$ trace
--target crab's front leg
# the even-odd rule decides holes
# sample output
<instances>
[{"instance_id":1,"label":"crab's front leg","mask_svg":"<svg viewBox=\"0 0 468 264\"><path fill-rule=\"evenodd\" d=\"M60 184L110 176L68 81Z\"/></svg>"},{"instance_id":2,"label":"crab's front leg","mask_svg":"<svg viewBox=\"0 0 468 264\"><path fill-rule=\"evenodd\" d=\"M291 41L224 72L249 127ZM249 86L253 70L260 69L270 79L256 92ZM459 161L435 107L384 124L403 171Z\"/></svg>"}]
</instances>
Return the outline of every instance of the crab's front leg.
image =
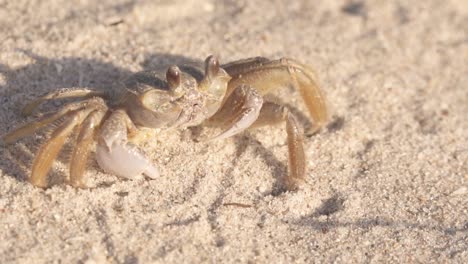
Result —
<instances>
[{"instance_id":1,"label":"crab's front leg","mask_svg":"<svg viewBox=\"0 0 468 264\"><path fill-rule=\"evenodd\" d=\"M258 118L251 128L261 127L262 126L271 125L282 122L286 123L288 150L288 175L285 179L285 185L288 190L293 190L297 189L299 184L304 181L306 170L306 165L305 154L303 146L303 137L304 133L301 126L293 114L289 111L287 107L279 105L275 103L266 101L263 105Z\"/></svg>"},{"instance_id":2,"label":"crab's front leg","mask_svg":"<svg viewBox=\"0 0 468 264\"><path fill-rule=\"evenodd\" d=\"M239 133L250 127L258 118L262 107L263 99L253 87L246 85L241 85L226 97L224 102L220 109L210 118L205 123L205 125L210 126L220 127L223 131L216 136L215 136L210 139L222 139L230 137Z\"/></svg>"},{"instance_id":3,"label":"crab's front leg","mask_svg":"<svg viewBox=\"0 0 468 264\"><path fill-rule=\"evenodd\" d=\"M307 132L308 135L313 134L321 129L328 121L328 112L325 97L318 84L317 78L311 67L308 66L292 59L284 58L277 60L271 60L261 57L247 59L237 61L221 66L232 78L229 84L227 93L230 93L240 85L247 84L255 87L262 96L271 92L275 89L291 85L298 89L303 99L313 121L313 126Z\"/></svg>"},{"instance_id":4,"label":"crab's front leg","mask_svg":"<svg viewBox=\"0 0 468 264\"><path fill-rule=\"evenodd\" d=\"M259 95L256 89L247 85L240 85L231 92L226 98L222 106L215 115L208 120L205 125L219 127L223 129L222 133L214 137L214 139L226 138L239 133L249 128L253 128L282 122L286 122L287 139L288 143L289 171L287 178L285 178L285 185L288 190L293 190L297 189L299 183L305 179L305 155L303 147L303 132L302 128L296 119L286 107L270 102L264 102L263 98Z\"/></svg>"},{"instance_id":5,"label":"crab's front leg","mask_svg":"<svg viewBox=\"0 0 468 264\"><path fill-rule=\"evenodd\" d=\"M96 158L99 165L105 171L121 177L131 179L141 175L154 179L159 176L159 171L145 155L142 150L132 143L128 142L128 135L135 133L137 129L125 111L121 109L114 111L104 123L101 129L96 150Z\"/></svg>"}]
</instances>

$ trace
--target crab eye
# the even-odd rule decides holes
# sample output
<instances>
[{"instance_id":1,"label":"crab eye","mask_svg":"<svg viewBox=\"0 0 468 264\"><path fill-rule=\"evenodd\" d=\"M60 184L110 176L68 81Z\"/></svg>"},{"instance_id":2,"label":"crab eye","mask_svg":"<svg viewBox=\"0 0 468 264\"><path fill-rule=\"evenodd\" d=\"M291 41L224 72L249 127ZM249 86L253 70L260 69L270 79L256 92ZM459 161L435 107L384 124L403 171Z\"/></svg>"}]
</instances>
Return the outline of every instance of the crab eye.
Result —
<instances>
[{"instance_id":1,"label":"crab eye","mask_svg":"<svg viewBox=\"0 0 468 264\"><path fill-rule=\"evenodd\" d=\"M211 78L217 75L219 71L220 68L218 59L213 55L211 55L207 57L205 61L205 75Z\"/></svg>"},{"instance_id":2,"label":"crab eye","mask_svg":"<svg viewBox=\"0 0 468 264\"><path fill-rule=\"evenodd\" d=\"M180 84L181 80L181 76L180 70L177 66L173 65L174 66L169 67L166 73L166 79L170 89L173 89L177 88Z\"/></svg>"}]
</instances>

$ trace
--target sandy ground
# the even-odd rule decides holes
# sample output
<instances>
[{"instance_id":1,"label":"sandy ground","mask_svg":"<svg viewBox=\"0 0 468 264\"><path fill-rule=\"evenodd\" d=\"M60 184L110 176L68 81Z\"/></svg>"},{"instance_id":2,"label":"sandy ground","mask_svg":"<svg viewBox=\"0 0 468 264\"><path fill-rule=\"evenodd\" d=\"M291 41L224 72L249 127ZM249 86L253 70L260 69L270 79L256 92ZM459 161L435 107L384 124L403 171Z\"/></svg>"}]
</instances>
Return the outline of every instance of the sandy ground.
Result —
<instances>
[{"instance_id":1,"label":"sandy ground","mask_svg":"<svg viewBox=\"0 0 468 264\"><path fill-rule=\"evenodd\" d=\"M218 1L212 0L110 1L73 1L65 0L31 1L0 1L0 136L27 120L20 115L21 105L43 93L63 87L89 87L95 89L109 89L113 82L139 70L203 59L209 54L218 54L224 62L258 55L273 58L288 56L310 64L317 72L333 113L328 128L305 140L308 166L307 183L298 192L284 192L280 180L287 172L287 150L284 126L254 130L227 140L204 143L194 143L189 132L163 133L141 146L162 170L161 179L125 181L104 173L91 160L87 176L94 189L78 190L63 183L66 172L66 155L61 155L51 174L57 183L47 190L36 189L26 181L34 153L45 138L41 133L0 149L0 263L199 263L203 262L244 263L330 263L386 262L397 263L467 263L468 254L468 2L463 0L417 1ZM277 92L308 127L307 112L297 92L287 88ZM56 109L61 104L52 103L44 105L44 110Z\"/></svg>"}]
</instances>

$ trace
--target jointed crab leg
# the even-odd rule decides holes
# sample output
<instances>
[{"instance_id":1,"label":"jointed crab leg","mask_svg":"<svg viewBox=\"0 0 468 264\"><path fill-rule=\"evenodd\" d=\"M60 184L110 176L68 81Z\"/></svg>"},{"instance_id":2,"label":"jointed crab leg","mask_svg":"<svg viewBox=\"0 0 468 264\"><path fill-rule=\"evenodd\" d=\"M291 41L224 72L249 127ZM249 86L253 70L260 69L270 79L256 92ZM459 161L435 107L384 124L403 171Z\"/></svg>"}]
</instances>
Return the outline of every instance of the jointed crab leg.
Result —
<instances>
[{"instance_id":1,"label":"jointed crab leg","mask_svg":"<svg viewBox=\"0 0 468 264\"><path fill-rule=\"evenodd\" d=\"M51 138L44 144L40 148L33 163L30 180L32 184L39 187L46 188L48 185L47 175L53 163L64 144L68 136L72 133L75 126L80 124L94 109L90 108L88 109L80 110L76 110L68 113L64 122L51 134Z\"/></svg>"},{"instance_id":2,"label":"jointed crab leg","mask_svg":"<svg viewBox=\"0 0 468 264\"><path fill-rule=\"evenodd\" d=\"M220 66L227 71L231 77L235 77L238 78L240 74L242 74L248 71L262 66L266 63L270 62L271 60L267 58L263 57L253 57L251 58L243 59L224 64Z\"/></svg>"},{"instance_id":3,"label":"jointed crab leg","mask_svg":"<svg viewBox=\"0 0 468 264\"><path fill-rule=\"evenodd\" d=\"M85 172L87 160L90 152L90 149L94 140L94 136L97 128L100 124L104 117L107 111L100 110L96 110L87 116L81 125L80 132L77 138L77 142L71 157L70 168L70 181L73 186L82 188L86 187L86 183L83 179L84 172Z\"/></svg>"},{"instance_id":4,"label":"jointed crab leg","mask_svg":"<svg viewBox=\"0 0 468 264\"><path fill-rule=\"evenodd\" d=\"M106 96L106 93L104 92L95 91L84 88L78 88L74 89L64 89L52 92L44 95L32 101L25 106L22 111L22 114L26 116L31 114L39 105L48 100L60 99L69 98L82 98L97 97L101 97Z\"/></svg>"},{"instance_id":5,"label":"jointed crab leg","mask_svg":"<svg viewBox=\"0 0 468 264\"><path fill-rule=\"evenodd\" d=\"M262 97L258 96L254 89L246 85L242 85L233 92L230 95L222 107L213 117L208 120L207 125L227 128L224 132L214 138L217 139L232 136L249 128L253 128L262 126L275 124L281 122L286 122L286 126L288 146L289 171L288 176L285 180L285 184L288 190L293 190L297 188L299 181L304 179L305 175L305 156L303 146L303 133L302 128L299 123L293 115L286 107L270 102L263 102Z\"/></svg>"},{"instance_id":6,"label":"jointed crab leg","mask_svg":"<svg viewBox=\"0 0 468 264\"><path fill-rule=\"evenodd\" d=\"M59 119L68 113L72 111L78 110L86 107L90 104L94 104L95 102L100 100L102 105L105 103L101 100L103 99L96 98L85 101L72 103L65 106L59 111L55 113L45 116L37 120L27 124L9 133L3 137L4 143L9 144L19 139L30 135L39 129Z\"/></svg>"},{"instance_id":7,"label":"jointed crab leg","mask_svg":"<svg viewBox=\"0 0 468 264\"><path fill-rule=\"evenodd\" d=\"M259 57L251 59L242 60L227 64L222 66L229 75L233 77L229 83L228 94L236 87L242 84L248 84L256 88L262 96L267 94L275 89L289 85L292 85L299 89L301 95L307 107L314 122L314 126L308 133L313 133L317 131L327 122L328 116L325 98L323 94L318 86L315 75L311 68L305 65L299 63L291 59L282 59L271 61L265 58Z\"/></svg>"},{"instance_id":8,"label":"jointed crab leg","mask_svg":"<svg viewBox=\"0 0 468 264\"><path fill-rule=\"evenodd\" d=\"M265 102L262 108L258 119L252 126L252 128L275 124L284 121L286 122L286 131L287 131L289 170L288 176L285 181L286 186L288 190L293 190L297 188L299 181L305 179L305 155L303 147L303 131L301 126L294 116L286 107L270 102Z\"/></svg>"}]
</instances>

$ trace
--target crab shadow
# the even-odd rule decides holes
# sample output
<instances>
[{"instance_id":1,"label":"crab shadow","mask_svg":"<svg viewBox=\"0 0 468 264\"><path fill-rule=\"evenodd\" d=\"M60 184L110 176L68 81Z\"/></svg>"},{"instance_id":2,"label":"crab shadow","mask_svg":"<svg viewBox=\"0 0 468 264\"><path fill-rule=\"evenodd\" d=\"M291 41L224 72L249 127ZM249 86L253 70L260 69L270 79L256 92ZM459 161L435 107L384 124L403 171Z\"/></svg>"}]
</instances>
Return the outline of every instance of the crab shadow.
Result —
<instances>
[{"instance_id":1,"label":"crab shadow","mask_svg":"<svg viewBox=\"0 0 468 264\"><path fill-rule=\"evenodd\" d=\"M0 86L0 111L6 114L0 115L0 120L3 124L0 128L0 135L4 135L22 123L33 120L33 117L25 119L21 116L21 108L26 102L44 94L63 88L87 88L100 91L105 91L113 88L116 82L130 76L133 72L114 64L92 59L77 57L49 58L35 54L29 51L18 50L32 59L33 63L17 68L11 68L7 65L0 64L0 75L4 81ZM37 135L25 138L14 144L5 146L0 144L0 167L7 175L11 175L19 181L27 181L34 156L40 145L46 138L43 133L37 133ZM249 133L244 137L236 137L235 143L239 154L245 148L244 144L255 143L255 150L266 163L273 168L273 175L278 180L274 190L282 190L281 180L286 171L286 166L281 162L266 148ZM142 70L164 70L171 65L193 65L203 63L203 61L179 55L160 53L147 54L141 64ZM68 173L64 170L52 170L49 175L51 185L63 183ZM41 108L41 112L56 110L68 100L45 102ZM68 163L67 157L73 146L69 145L65 145L58 159L64 166Z\"/></svg>"}]
</instances>

